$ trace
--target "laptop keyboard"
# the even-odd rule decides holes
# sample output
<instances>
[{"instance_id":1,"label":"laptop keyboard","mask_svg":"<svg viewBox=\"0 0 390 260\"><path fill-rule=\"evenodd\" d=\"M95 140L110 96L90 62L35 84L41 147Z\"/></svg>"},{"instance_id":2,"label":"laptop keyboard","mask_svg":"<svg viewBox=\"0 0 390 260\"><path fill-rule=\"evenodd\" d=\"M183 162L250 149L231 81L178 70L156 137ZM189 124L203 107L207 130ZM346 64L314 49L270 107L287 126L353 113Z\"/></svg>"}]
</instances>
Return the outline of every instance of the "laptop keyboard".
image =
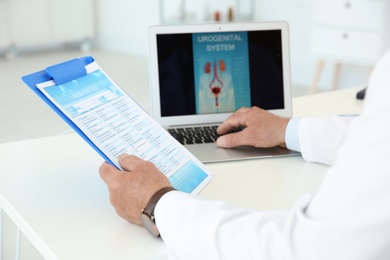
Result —
<instances>
[{"instance_id":1,"label":"laptop keyboard","mask_svg":"<svg viewBox=\"0 0 390 260\"><path fill-rule=\"evenodd\" d=\"M212 143L216 142L216 141L219 136L216 131L219 125L214 125L210 126L203 126L191 127L171 128L166 130L178 141L183 145L193 144L208 143ZM227 133L232 133L240 131L246 127L241 126L236 128L235 128Z\"/></svg>"}]
</instances>

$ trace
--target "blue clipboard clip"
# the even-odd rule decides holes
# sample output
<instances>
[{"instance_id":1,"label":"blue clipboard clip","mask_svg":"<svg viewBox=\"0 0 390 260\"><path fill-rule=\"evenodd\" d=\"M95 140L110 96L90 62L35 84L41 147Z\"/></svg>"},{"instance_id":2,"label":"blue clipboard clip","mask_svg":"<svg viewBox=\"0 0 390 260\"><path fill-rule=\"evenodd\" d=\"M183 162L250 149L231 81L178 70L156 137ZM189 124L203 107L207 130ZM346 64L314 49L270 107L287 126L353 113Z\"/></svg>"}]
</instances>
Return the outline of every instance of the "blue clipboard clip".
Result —
<instances>
[{"instance_id":1,"label":"blue clipboard clip","mask_svg":"<svg viewBox=\"0 0 390 260\"><path fill-rule=\"evenodd\" d=\"M76 59L78 58L67 61L51 66L47 67L45 71L56 83L57 85L61 85L71 81L71 80L79 78L86 75L87 73L86 69L85 68L85 60L83 59ZM92 59L91 62L93 61L92 57L88 57Z\"/></svg>"},{"instance_id":2,"label":"blue clipboard clip","mask_svg":"<svg viewBox=\"0 0 390 260\"><path fill-rule=\"evenodd\" d=\"M93 148L94 148L103 159L112 165L119 169L97 146L93 143L77 125L71 120L55 105L37 88L37 84L48 81L53 80L57 85L61 85L84 76L87 74L85 66L93 62L95 60L90 56L84 56L86 57L78 58L74 59L50 66L45 69L22 77L22 80L52 109L77 133Z\"/></svg>"}]
</instances>

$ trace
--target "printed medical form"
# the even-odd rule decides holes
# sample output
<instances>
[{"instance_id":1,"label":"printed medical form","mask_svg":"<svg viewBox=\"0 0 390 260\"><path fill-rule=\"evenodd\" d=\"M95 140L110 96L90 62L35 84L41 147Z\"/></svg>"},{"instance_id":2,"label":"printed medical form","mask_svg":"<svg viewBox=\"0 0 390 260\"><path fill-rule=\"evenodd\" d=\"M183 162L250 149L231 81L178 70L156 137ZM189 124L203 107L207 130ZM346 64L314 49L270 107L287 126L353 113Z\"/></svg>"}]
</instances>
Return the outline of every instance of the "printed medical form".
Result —
<instances>
[{"instance_id":1,"label":"printed medical form","mask_svg":"<svg viewBox=\"0 0 390 260\"><path fill-rule=\"evenodd\" d=\"M197 160L184 148L179 144L159 125L132 99L106 75L95 61L85 67L87 71L86 75L61 85L57 85L53 80L37 84L38 89L81 129L90 140L120 169L117 157L122 153L132 154L155 164L157 168L167 176L176 189L191 193L197 193L204 187L211 177L200 163L193 161Z\"/></svg>"}]
</instances>

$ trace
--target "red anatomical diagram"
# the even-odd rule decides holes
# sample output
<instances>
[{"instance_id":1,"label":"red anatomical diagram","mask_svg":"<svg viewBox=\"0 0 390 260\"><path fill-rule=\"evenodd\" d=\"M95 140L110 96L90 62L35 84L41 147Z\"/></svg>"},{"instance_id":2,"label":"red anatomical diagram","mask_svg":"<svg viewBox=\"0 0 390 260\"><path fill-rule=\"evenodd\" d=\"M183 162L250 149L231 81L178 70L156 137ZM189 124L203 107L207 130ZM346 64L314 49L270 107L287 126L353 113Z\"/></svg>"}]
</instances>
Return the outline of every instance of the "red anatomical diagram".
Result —
<instances>
[{"instance_id":1,"label":"red anatomical diagram","mask_svg":"<svg viewBox=\"0 0 390 260\"><path fill-rule=\"evenodd\" d=\"M223 60L219 60L219 68L221 72L225 71L226 69L226 65L224 61Z\"/></svg>"},{"instance_id":2,"label":"red anatomical diagram","mask_svg":"<svg viewBox=\"0 0 390 260\"><path fill-rule=\"evenodd\" d=\"M211 64L212 63L208 62L204 65L204 71L207 75L208 74L211 72Z\"/></svg>"},{"instance_id":3,"label":"red anatomical diagram","mask_svg":"<svg viewBox=\"0 0 390 260\"><path fill-rule=\"evenodd\" d=\"M218 73L217 64L215 60L213 63L213 78L210 83L209 87L215 97L215 106L217 107L219 106L218 97L223 87L223 81L221 81L218 75ZM220 60L219 63L219 68L221 71L221 72L225 70L226 68L225 64L223 60ZM208 63L206 63L204 69L206 73L209 73L211 71L209 70L208 69L209 72L206 72L206 68L210 68L211 70L211 65L208 61Z\"/></svg>"}]
</instances>

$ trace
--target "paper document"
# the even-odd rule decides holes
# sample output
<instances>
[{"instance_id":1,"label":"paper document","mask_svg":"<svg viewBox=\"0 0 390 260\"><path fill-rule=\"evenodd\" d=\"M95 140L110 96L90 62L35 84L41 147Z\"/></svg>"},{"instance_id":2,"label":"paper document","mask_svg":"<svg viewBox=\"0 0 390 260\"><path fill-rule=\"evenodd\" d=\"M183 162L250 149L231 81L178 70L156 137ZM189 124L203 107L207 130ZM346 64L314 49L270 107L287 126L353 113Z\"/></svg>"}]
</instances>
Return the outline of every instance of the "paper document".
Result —
<instances>
[{"instance_id":1,"label":"paper document","mask_svg":"<svg viewBox=\"0 0 390 260\"><path fill-rule=\"evenodd\" d=\"M120 168L117 158L122 153L132 154L155 164L157 168L167 176L175 188L184 192L197 193L207 184L211 177L204 166L174 139L158 124L131 98L105 74L95 61L86 66L87 75L58 86L53 80L37 84L38 89L70 119L81 129L84 133L116 166Z\"/></svg>"}]
</instances>

